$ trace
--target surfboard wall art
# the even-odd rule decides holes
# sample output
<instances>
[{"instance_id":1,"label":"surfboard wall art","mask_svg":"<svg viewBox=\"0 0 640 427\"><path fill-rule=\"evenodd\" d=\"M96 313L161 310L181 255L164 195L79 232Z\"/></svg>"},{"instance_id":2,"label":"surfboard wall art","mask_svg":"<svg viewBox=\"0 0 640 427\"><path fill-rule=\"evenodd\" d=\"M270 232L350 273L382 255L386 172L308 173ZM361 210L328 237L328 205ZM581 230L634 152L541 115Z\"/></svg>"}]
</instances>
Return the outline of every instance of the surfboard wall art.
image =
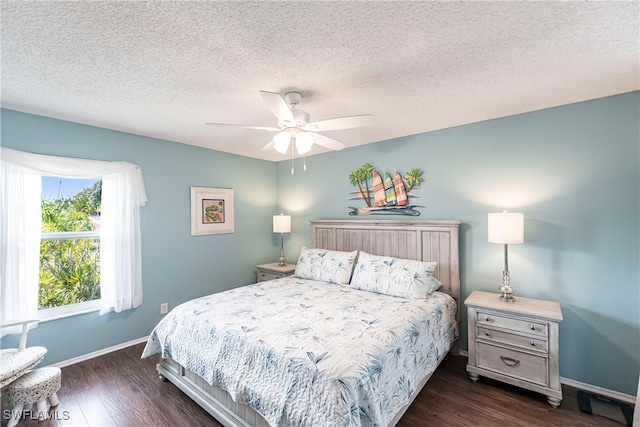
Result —
<instances>
[{"instance_id":1,"label":"surfboard wall art","mask_svg":"<svg viewBox=\"0 0 640 427\"><path fill-rule=\"evenodd\" d=\"M415 209L425 207L413 205L408 200L418 197L411 191L421 188L420 184L424 182L423 171L416 168L412 169L403 177L401 173L397 171L391 172L379 172L371 164L367 163L349 174L350 183L358 189L350 193L349 200L359 200L365 203L367 207L350 207L349 215L359 216L366 215L398 215L419 216L420 212Z\"/></svg>"}]
</instances>

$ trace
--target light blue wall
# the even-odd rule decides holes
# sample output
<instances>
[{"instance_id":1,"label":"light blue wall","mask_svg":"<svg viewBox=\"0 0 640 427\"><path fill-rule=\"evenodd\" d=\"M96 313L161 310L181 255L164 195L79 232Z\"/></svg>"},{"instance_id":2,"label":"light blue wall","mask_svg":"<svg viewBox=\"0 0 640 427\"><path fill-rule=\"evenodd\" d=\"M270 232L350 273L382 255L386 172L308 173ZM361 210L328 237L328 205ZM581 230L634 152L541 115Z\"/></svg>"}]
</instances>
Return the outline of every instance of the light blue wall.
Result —
<instances>
[{"instance_id":1,"label":"light blue wall","mask_svg":"<svg viewBox=\"0 0 640 427\"><path fill-rule=\"evenodd\" d=\"M563 377L635 396L640 366L640 280L639 275L640 197L640 125L639 92L616 96L417 135L310 157L305 173L297 159L295 175L291 175L291 161L279 162L277 170L277 197L279 209L291 215L294 231L285 244L291 259L302 245L311 245L309 219L348 219L349 206L363 207L348 199L348 192L354 190L348 178L350 172L368 161L381 170L405 172L414 167L424 169L426 179L415 202L425 206L419 219L458 219L462 221L460 243L463 299L473 290L497 291L503 265L503 247L487 242L487 213L507 210L525 213L525 244L509 246L509 266L517 296L556 300L561 303L564 319L560 328L560 370ZM466 312L464 313L461 348L467 348Z\"/></svg>"},{"instance_id":2,"label":"light blue wall","mask_svg":"<svg viewBox=\"0 0 640 427\"><path fill-rule=\"evenodd\" d=\"M144 176L148 202L141 210L143 286L144 302L141 307L118 314L113 313L103 316L94 313L43 323L29 334L29 344L48 347L45 364L55 363L146 336L160 319L160 304L166 302L172 307L189 299L233 287L255 282L255 264L277 260L279 242L271 231L271 216L275 213L276 191L275 163L267 162L190 146L20 113L8 110L1 110L1 142L4 146L29 152L112 161L128 161L140 165ZM233 188L235 199L235 234L190 237L190 186ZM9 336L2 341L3 346L11 346L16 336Z\"/></svg>"},{"instance_id":3,"label":"light blue wall","mask_svg":"<svg viewBox=\"0 0 640 427\"><path fill-rule=\"evenodd\" d=\"M309 219L348 218L348 206L358 206L346 199L352 189L347 175L367 161L384 170L423 168L426 181L417 193L423 206L419 219L458 219L462 221L460 243L463 298L475 289L497 292L502 270L502 246L487 243L486 214L506 209L526 214L525 245L511 245L509 260L516 295L561 301L564 317L561 327L561 376L628 394L635 394L640 366L640 279L639 275L640 201L640 92L633 93L417 135L310 157L304 173L299 159L292 177L290 160L276 164L164 141L2 110L2 144L11 148L48 154L107 160L126 160L142 166L149 202L141 209L145 303L136 310L103 316L91 314L44 323L30 333L30 343L50 348L45 363L54 363L145 336L160 318L159 304L166 301L172 306L194 297L255 281L255 264L273 261L280 240L271 233L271 215L282 211L292 215L292 233L284 237L287 260L294 260L301 246L311 244ZM235 234L189 237L189 186L232 187L236 200ZM462 348L466 348L466 317L463 313Z\"/></svg>"}]
</instances>

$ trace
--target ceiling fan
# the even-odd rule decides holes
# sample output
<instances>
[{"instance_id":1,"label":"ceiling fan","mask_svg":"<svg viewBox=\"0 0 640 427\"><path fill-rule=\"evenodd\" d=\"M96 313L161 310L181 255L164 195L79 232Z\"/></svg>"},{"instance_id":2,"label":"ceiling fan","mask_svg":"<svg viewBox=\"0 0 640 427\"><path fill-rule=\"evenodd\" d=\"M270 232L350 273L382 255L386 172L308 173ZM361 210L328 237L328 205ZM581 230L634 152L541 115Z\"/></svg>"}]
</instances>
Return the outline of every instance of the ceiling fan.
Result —
<instances>
[{"instance_id":1,"label":"ceiling fan","mask_svg":"<svg viewBox=\"0 0 640 427\"><path fill-rule=\"evenodd\" d=\"M376 122L371 114L334 118L310 123L310 115L306 112L296 108L302 97L301 93L293 91L285 93L284 97L277 93L265 91L259 91L267 107L271 110L278 120L276 127L216 123L205 123L209 125L238 127L278 132L270 142L264 146L263 150L274 149L283 154L287 154L290 144L295 146L299 155L303 155L309 151L314 143L320 146L334 150L341 150L347 146L332 138L316 133L318 132L362 127L372 125Z\"/></svg>"}]
</instances>

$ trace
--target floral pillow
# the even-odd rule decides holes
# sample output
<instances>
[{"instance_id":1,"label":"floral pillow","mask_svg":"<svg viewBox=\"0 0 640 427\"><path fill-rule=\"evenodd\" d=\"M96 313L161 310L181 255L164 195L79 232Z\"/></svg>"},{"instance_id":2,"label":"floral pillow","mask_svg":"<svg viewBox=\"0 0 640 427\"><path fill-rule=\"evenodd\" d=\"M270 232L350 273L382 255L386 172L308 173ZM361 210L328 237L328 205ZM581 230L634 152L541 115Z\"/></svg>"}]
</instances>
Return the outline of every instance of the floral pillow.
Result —
<instances>
[{"instance_id":1,"label":"floral pillow","mask_svg":"<svg viewBox=\"0 0 640 427\"><path fill-rule=\"evenodd\" d=\"M357 251L349 252L333 251L322 249L312 249L303 247L294 273L295 277L326 282L336 284L348 284L352 273Z\"/></svg>"},{"instance_id":2,"label":"floral pillow","mask_svg":"<svg viewBox=\"0 0 640 427\"><path fill-rule=\"evenodd\" d=\"M352 288L378 293L410 299L423 299L443 285L432 276L437 263L371 255L365 252L360 252L350 285Z\"/></svg>"}]
</instances>

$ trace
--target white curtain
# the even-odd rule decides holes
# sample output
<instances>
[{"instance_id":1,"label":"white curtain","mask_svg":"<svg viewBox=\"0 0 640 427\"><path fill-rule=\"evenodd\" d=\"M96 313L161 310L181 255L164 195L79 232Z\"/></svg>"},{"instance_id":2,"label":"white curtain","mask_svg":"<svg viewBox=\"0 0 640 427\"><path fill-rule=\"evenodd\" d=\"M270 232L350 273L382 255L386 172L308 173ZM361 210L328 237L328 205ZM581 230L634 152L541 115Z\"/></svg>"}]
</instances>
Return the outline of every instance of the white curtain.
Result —
<instances>
[{"instance_id":1,"label":"white curtain","mask_svg":"<svg viewBox=\"0 0 640 427\"><path fill-rule=\"evenodd\" d=\"M139 210L141 194L145 200L143 187L131 185L132 182L142 182L141 170L137 168L102 176L102 197L100 250L101 314L113 311L118 312L137 307L142 304L141 243L139 220Z\"/></svg>"},{"instance_id":2,"label":"white curtain","mask_svg":"<svg viewBox=\"0 0 640 427\"><path fill-rule=\"evenodd\" d=\"M0 147L1 184L0 229L1 234L0 243L0 322L37 317L37 302L41 216L41 175L47 175L68 178L89 178L102 179L102 199L100 251L101 314L138 307L142 302L141 263L141 245L139 219L139 208L147 202L141 170L137 165L127 162L111 162L71 158L28 153ZM24 300L17 297L24 294Z\"/></svg>"},{"instance_id":3,"label":"white curtain","mask_svg":"<svg viewBox=\"0 0 640 427\"><path fill-rule=\"evenodd\" d=\"M0 171L0 324L15 320L38 319L38 292L41 227L41 176L17 166L2 161ZM20 333L21 326L2 329L2 334Z\"/></svg>"}]
</instances>

